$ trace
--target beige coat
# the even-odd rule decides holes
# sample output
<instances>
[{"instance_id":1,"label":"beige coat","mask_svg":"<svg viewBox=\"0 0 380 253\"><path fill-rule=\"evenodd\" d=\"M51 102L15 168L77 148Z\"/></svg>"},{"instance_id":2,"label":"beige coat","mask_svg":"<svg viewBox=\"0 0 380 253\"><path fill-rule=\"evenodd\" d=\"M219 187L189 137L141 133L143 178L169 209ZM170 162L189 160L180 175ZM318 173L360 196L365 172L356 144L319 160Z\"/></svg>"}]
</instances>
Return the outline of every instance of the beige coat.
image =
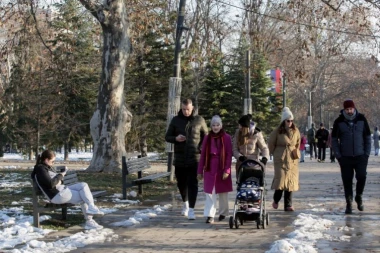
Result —
<instances>
[{"instance_id":1,"label":"beige coat","mask_svg":"<svg viewBox=\"0 0 380 253\"><path fill-rule=\"evenodd\" d=\"M239 160L240 155L241 156L245 156L249 159L254 160L259 160L260 150L261 152L262 157L266 157L269 161L269 150L263 136L261 132L257 131L256 131L249 137L248 142L246 145L238 145L238 139L239 129L237 129L234 136L233 145L233 156L235 157L236 161L236 172L241 164Z\"/></svg>"},{"instance_id":2,"label":"beige coat","mask_svg":"<svg viewBox=\"0 0 380 253\"><path fill-rule=\"evenodd\" d=\"M297 149L298 157L300 157L300 153L299 149L300 143L300 131L296 128L295 130L289 129L286 134L279 134L278 129L280 128L276 128L270 135L268 142L269 150L273 156L274 166L274 176L272 184L271 189L276 190L286 190L291 192L299 190L299 168L298 170L299 159L292 159L291 152L293 149Z\"/></svg>"}]
</instances>

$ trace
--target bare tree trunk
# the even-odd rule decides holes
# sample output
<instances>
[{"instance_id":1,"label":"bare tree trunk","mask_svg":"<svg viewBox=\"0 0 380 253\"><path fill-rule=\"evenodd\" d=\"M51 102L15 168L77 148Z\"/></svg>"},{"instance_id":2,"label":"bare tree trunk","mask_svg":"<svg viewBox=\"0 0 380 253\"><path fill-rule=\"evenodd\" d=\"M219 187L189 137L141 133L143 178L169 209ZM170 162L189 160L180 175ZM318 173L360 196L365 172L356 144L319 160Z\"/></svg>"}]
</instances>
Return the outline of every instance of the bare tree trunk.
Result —
<instances>
[{"instance_id":1,"label":"bare tree trunk","mask_svg":"<svg viewBox=\"0 0 380 253\"><path fill-rule=\"evenodd\" d=\"M87 171L100 172L112 172L121 171L121 158L125 153L125 135L130 130L132 115L126 108L124 94L124 78L126 62L129 55L130 47L126 7L123 0L113 0L105 2L99 5L99 1L85 0L79 0L98 20L102 26L103 34L103 42L102 69L101 82L99 88L97 107L90 122L91 133L94 143L93 157L90 165Z\"/></svg>"}]
</instances>

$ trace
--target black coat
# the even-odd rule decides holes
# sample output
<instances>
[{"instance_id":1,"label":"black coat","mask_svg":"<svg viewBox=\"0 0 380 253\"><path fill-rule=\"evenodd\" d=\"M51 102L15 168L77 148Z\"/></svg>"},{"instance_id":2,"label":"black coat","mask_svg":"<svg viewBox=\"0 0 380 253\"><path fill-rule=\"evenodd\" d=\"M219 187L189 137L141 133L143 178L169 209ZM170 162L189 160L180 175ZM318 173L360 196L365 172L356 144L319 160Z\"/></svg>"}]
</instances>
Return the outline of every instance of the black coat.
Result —
<instances>
[{"instance_id":1,"label":"black coat","mask_svg":"<svg viewBox=\"0 0 380 253\"><path fill-rule=\"evenodd\" d=\"M318 147L326 147L326 145L328 138L329 134L328 130L326 130L325 128L321 128L317 130L315 138L319 141L317 143Z\"/></svg>"},{"instance_id":2,"label":"black coat","mask_svg":"<svg viewBox=\"0 0 380 253\"><path fill-rule=\"evenodd\" d=\"M352 157L364 155L369 156L371 149L371 134L369 126L367 121L364 115L358 112L357 111L357 116L351 121L347 121L342 112L340 115L334 122L332 134L332 145L336 158L339 159L343 156Z\"/></svg>"},{"instance_id":3,"label":"black coat","mask_svg":"<svg viewBox=\"0 0 380 253\"><path fill-rule=\"evenodd\" d=\"M181 109L177 116L173 117L170 123L167 131L165 136L165 140L170 143L174 143L174 166L184 167L187 166L193 166L198 164L200 157L201 147L204 136L208 133L208 129L205 120L199 115L193 116L194 111L191 116L187 117L186 118L183 114ZM180 134L186 136L186 141L182 142L178 142L174 139Z\"/></svg>"},{"instance_id":4,"label":"black coat","mask_svg":"<svg viewBox=\"0 0 380 253\"><path fill-rule=\"evenodd\" d=\"M31 175L31 176L33 180L37 180L37 182L43 192L47 195L50 200L59 192L56 188L56 186L61 180L63 183L63 175L58 173L58 175L56 172L54 168L49 166L45 164L39 164L34 167L32 174Z\"/></svg>"}]
</instances>

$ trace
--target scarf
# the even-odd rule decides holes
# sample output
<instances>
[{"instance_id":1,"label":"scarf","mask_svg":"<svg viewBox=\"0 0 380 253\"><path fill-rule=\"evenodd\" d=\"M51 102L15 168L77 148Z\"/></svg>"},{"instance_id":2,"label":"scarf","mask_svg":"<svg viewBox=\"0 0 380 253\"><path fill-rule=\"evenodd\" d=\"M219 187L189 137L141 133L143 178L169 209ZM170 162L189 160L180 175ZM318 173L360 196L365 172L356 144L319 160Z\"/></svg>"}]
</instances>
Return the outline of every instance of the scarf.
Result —
<instances>
[{"instance_id":1,"label":"scarf","mask_svg":"<svg viewBox=\"0 0 380 253\"><path fill-rule=\"evenodd\" d=\"M347 119L349 121L350 121L354 120L357 115L357 112L355 108L355 111L352 116L348 115L343 109L343 114L346 120Z\"/></svg>"},{"instance_id":2,"label":"scarf","mask_svg":"<svg viewBox=\"0 0 380 253\"><path fill-rule=\"evenodd\" d=\"M211 130L208 135L206 146L206 150L205 163L204 171L210 171L210 156L211 144L212 140L215 140L216 143L217 139L220 139L221 142L220 163L222 165L219 169L223 170L224 168L225 157L225 153L224 136L225 132L222 128L218 133L215 133Z\"/></svg>"}]
</instances>

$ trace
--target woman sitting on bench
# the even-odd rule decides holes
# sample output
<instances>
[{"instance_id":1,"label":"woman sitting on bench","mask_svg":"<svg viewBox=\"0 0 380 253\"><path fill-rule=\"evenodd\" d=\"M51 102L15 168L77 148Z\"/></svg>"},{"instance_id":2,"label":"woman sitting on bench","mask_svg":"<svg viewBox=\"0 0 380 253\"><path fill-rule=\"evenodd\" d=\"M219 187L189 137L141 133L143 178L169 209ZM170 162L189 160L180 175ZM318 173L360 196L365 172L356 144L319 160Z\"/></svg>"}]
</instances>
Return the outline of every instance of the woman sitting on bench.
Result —
<instances>
[{"instance_id":1,"label":"woman sitting on bench","mask_svg":"<svg viewBox=\"0 0 380 253\"><path fill-rule=\"evenodd\" d=\"M58 204L70 203L73 204L81 204L82 211L86 220L85 229L100 229L104 227L98 224L93 219L93 215L104 215L94 203L94 199L87 183L81 182L71 185L64 185L63 181L66 171L60 172L57 173L53 166L56 156L54 152L49 150L44 150L41 155L38 155L36 164L31 175L32 178L37 184L46 197L49 199L51 203Z\"/></svg>"}]
</instances>

